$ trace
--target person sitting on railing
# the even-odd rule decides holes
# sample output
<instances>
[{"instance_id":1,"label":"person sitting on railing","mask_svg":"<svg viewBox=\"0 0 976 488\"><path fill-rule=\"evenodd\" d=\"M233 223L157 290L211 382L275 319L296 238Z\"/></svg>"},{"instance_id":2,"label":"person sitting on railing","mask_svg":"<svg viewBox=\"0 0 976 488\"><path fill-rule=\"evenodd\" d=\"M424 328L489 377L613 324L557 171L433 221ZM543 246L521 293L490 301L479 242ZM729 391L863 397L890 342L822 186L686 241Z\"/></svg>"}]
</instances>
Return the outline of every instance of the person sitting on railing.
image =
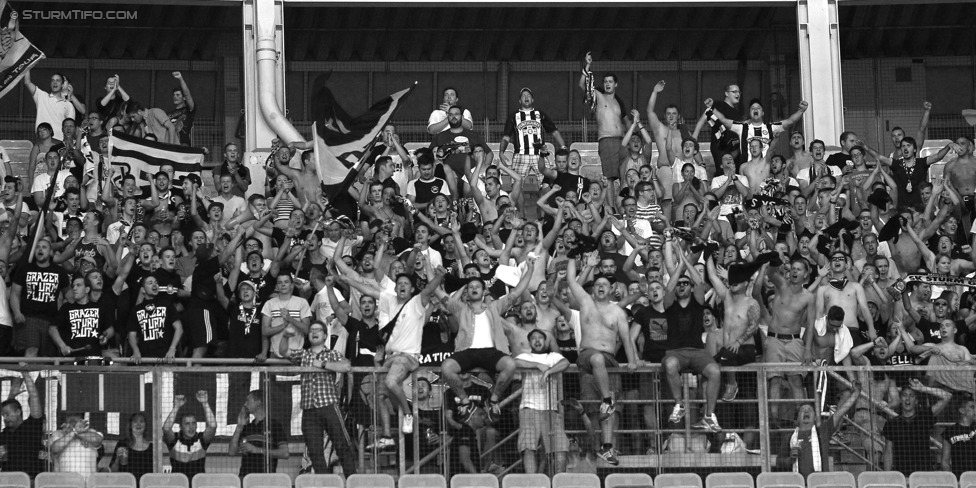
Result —
<instances>
[{"instance_id":1,"label":"person sitting on railing","mask_svg":"<svg viewBox=\"0 0 976 488\"><path fill-rule=\"evenodd\" d=\"M778 470L788 470L799 473L805 477L814 472L820 472L830 470L830 461L829 448L831 439L835 431L841 424L842 419L857 401L860 396L861 386L856 380L853 384L853 394L849 395L826 420L822 421L814 406L808 403L802 404L797 411L796 427L791 435L785 438L777 451L776 466Z\"/></svg>"},{"instance_id":2,"label":"person sitting on railing","mask_svg":"<svg viewBox=\"0 0 976 488\"><path fill-rule=\"evenodd\" d=\"M907 387L901 389L900 398L901 410L899 416L888 419L882 432L886 442L883 466L884 470L899 470L907 476L916 471L927 471L932 469L934 463L930 454L930 436L936 424L936 418L952 398L952 394L939 388L925 386L917 379L912 378ZM918 397L920 392L938 399L931 406L921 403Z\"/></svg>"},{"instance_id":3,"label":"person sitting on railing","mask_svg":"<svg viewBox=\"0 0 976 488\"><path fill-rule=\"evenodd\" d=\"M102 434L92 429L82 415L77 413L69 413L61 429L52 433L50 441L50 451L54 460L54 472L64 472L77 473L87 477L97 471L98 450L101 446L103 438Z\"/></svg>"}]
</instances>

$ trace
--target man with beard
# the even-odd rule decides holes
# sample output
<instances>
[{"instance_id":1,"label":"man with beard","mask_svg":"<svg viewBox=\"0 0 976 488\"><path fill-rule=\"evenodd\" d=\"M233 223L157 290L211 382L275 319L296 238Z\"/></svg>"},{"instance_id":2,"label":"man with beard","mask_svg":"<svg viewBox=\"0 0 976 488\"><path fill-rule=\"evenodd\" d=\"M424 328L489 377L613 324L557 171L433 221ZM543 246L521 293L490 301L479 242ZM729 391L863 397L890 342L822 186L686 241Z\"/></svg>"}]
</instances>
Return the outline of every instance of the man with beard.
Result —
<instances>
[{"instance_id":1,"label":"man with beard","mask_svg":"<svg viewBox=\"0 0 976 488\"><path fill-rule=\"evenodd\" d=\"M536 449L541 439L546 454L555 454L555 473L564 472L566 468L566 456L569 444L565 431L563 415L558 410L556 390L550 384L551 377L567 369L570 364L563 356L549 349L549 335L537 329L533 329L528 334L530 351L515 355L518 366L531 370L522 374L522 393L519 414L520 431L518 445L522 455L526 473L537 473Z\"/></svg>"},{"instance_id":2,"label":"man with beard","mask_svg":"<svg viewBox=\"0 0 976 488\"><path fill-rule=\"evenodd\" d=\"M143 278L141 285L145 300L136 307L129 318L128 339L133 352L132 359L137 363L141 361L141 357L175 359L178 345L183 334L183 329L175 307L158 301L159 286L156 276L150 275Z\"/></svg>"},{"instance_id":3,"label":"man with beard","mask_svg":"<svg viewBox=\"0 0 976 488\"><path fill-rule=\"evenodd\" d=\"M816 291L816 317L823 317L827 309L836 306L840 307L844 312L844 324L849 330L856 346L862 343L858 320L858 313L867 324L869 338L872 342L878 337L867 304L865 293L862 284L848 281L848 254L838 250L830 254L830 273L826 283L822 283Z\"/></svg>"},{"instance_id":4,"label":"man with beard","mask_svg":"<svg viewBox=\"0 0 976 488\"><path fill-rule=\"evenodd\" d=\"M98 355L114 334L114 310L107 308L106 304L99 305L90 301L91 283L87 277L77 276L72 281L71 291L73 303L64 303L59 312L59 320L50 326L49 333L55 345L63 356L69 357L94 356Z\"/></svg>"},{"instance_id":5,"label":"man with beard","mask_svg":"<svg viewBox=\"0 0 976 488\"><path fill-rule=\"evenodd\" d=\"M50 340L49 329L56 319L58 298L71 284L70 278L63 268L53 263L51 242L45 238L37 242L33 261L19 267L12 277L9 298L9 304L14 323L13 345L16 350L23 350L26 357L37 357L39 352L45 356L50 356Z\"/></svg>"},{"instance_id":6,"label":"man with beard","mask_svg":"<svg viewBox=\"0 0 976 488\"><path fill-rule=\"evenodd\" d=\"M622 342L627 359L627 368L632 371L644 364L637 356L636 349L630 335L630 329L626 315L622 309L610 301L612 282L611 278L601 274L595 275L592 296L577 282L576 265L575 259L569 259L567 267L567 281L572 295L580 306L581 324L587 324L581 331L580 351L577 363L585 377L590 375L591 387L583 386L582 399L587 400L603 399L599 409L599 418L602 423L602 446L597 452L598 456L612 465L618 465L617 452L612 443L613 429L613 416L615 408L612 390L620 391L619 379L612 384L607 368L620 366L615 357L618 349L618 341Z\"/></svg>"},{"instance_id":7,"label":"man with beard","mask_svg":"<svg viewBox=\"0 0 976 488\"><path fill-rule=\"evenodd\" d=\"M772 266L767 270L767 276L774 286L775 294L769 304L770 319L765 341L763 345L764 361L768 363L788 363L797 364L809 362L812 358L810 331L815 320L814 295L805 288L810 272L810 264L805 258L797 257L788 262L788 267ZM802 380L803 375L796 370L785 373L771 371L769 375L770 379L770 417L775 421L779 420L780 397L784 384L784 376L791 390L793 398L798 400L806 397ZM806 336L801 335L804 326L807 330Z\"/></svg>"},{"instance_id":8,"label":"man with beard","mask_svg":"<svg viewBox=\"0 0 976 488\"><path fill-rule=\"evenodd\" d=\"M448 129L433 136L432 141L429 147L435 154L438 160L443 160L446 165L453 169L459 184L459 194L468 193L462 190L460 183L461 178L465 175L465 165L474 147L485 143L480 135L475 131L462 127L462 118L463 108L457 105L453 105L448 110ZM489 160L493 158L493 154L489 149L484 156Z\"/></svg>"}]
</instances>

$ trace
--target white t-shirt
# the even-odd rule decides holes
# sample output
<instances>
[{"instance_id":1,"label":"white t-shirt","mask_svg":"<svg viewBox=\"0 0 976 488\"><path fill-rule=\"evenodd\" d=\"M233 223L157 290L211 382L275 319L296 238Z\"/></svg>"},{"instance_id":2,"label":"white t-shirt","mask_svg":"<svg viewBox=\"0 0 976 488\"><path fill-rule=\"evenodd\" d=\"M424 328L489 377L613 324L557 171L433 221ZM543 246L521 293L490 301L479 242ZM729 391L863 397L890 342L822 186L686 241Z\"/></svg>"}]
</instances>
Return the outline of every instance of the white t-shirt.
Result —
<instances>
[{"instance_id":1,"label":"white t-shirt","mask_svg":"<svg viewBox=\"0 0 976 488\"><path fill-rule=\"evenodd\" d=\"M726 216L732 213L733 209L741 206L743 202L743 197L733 182L727 189L720 201L720 216ZM712 180L711 187L713 191L723 186L730 176L728 175L718 175ZM737 175L739 180L745 187L749 188L749 181L747 177L743 175Z\"/></svg>"},{"instance_id":2,"label":"white t-shirt","mask_svg":"<svg viewBox=\"0 0 976 488\"><path fill-rule=\"evenodd\" d=\"M439 109L435 109L431 114L429 118L428 124L428 128L436 124L447 120L448 116L447 112ZM462 118L472 123L473 125L473 118L471 113L466 109L462 113ZM449 126L445 126L441 132L448 130Z\"/></svg>"},{"instance_id":3,"label":"white t-shirt","mask_svg":"<svg viewBox=\"0 0 976 488\"><path fill-rule=\"evenodd\" d=\"M470 349L489 348L493 348L495 347L491 331L491 324L487 310L479 314L474 315L474 331L471 344Z\"/></svg>"},{"instance_id":4,"label":"white t-shirt","mask_svg":"<svg viewBox=\"0 0 976 488\"><path fill-rule=\"evenodd\" d=\"M379 322L381 327L386 327L396 316L396 324L386 345L387 352L396 353L419 354L421 350L421 344L424 326L426 319L426 308L423 304L421 295L413 296L402 308L398 302L395 294L383 292L380 296L379 309L381 313Z\"/></svg>"},{"instance_id":5,"label":"white t-shirt","mask_svg":"<svg viewBox=\"0 0 976 488\"><path fill-rule=\"evenodd\" d=\"M311 310L307 301L298 297L293 296L283 303L277 296L267 300L261 310L262 315L270 317L272 326L277 327L284 323L278 309L286 311L290 317L297 320L311 318ZM287 340L289 350L298 350L304 347L305 335L292 325L288 325L285 329L270 338L271 357L284 358L279 352L281 340Z\"/></svg>"},{"instance_id":6,"label":"white t-shirt","mask_svg":"<svg viewBox=\"0 0 976 488\"><path fill-rule=\"evenodd\" d=\"M330 319L334 314L334 310L331 305L328 295L328 287L323 287L313 298L312 302L310 307L315 317L315 319L324 323L329 323ZM337 297L341 302L341 297L337 296Z\"/></svg>"},{"instance_id":7,"label":"white t-shirt","mask_svg":"<svg viewBox=\"0 0 976 488\"><path fill-rule=\"evenodd\" d=\"M442 256L440 252L428 246L426 250L419 252L427 258L428 262L433 270L443 265Z\"/></svg>"},{"instance_id":8,"label":"white t-shirt","mask_svg":"<svg viewBox=\"0 0 976 488\"><path fill-rule=\"evenodd\" d=\"M811 171L814 166L810 166L810 167L800 170L796 176L796 180L804 182L803 185L805 186L811 184ZM832 176L836 178L844 176L841 169L835 166L827 166L830 171Z\"/></svg>"},{"instance_id":9,"label":"white t-shirt","mask_svg":"<svg viewBox=\"0 0 976 488\"><path fill-rule=\"evenodd\" d=\"M220 195L218 195L212 198L214 202L218 202L223 204L223 216L220 224L222 226L235 217L247 209L247 202L241 197L233 195L229 198L226 198Z\"/></svg>"},{"instance_id":10,"label":"white t-shirt","mask_svg":"<svg viewBox=\"0 0 976 488\"><path fill-rule=\"evenodd\" d=\"M34 179L31 188L31 193L41 192L45 192L49 189L51 181L51 176L46 173L41 173L34 176ZM64 182L71 173L68 171L59 171L57 177L57 190L54 195L55 198L62 196L64 193Z\"/></svg>"},{"instance_id":11,"label":"white t-shirt","mask_svg":"<svg viewBox=\"0 0 976 488\"><path fill-rule=\"evenodd\" d=\"M536 370L522 370L522 395L520 408L527 408L535 410L556 410L558 403L557 388L540 387L539 380L543 372ZM518 355L516 359L543 364L548 367L552 367L565 358L561 354L553 352L542 354L528 352Z\"/></svg>"},{"instance_id":12,"label":"white t-shirt","mask_svg":"<svg viewBox=\"0 0 976 488\"><path fill-rule=\"evenodd\" d=\"M49 123L53 130L53 139L63 140L62 123L67 118L75 118L75 109L73 105L70 101L62 99L59 94L52 95L37 87L32 96L37 108L36 117L34 128L43 122Z\"/></svg>"},{"instance_id":13,"label":"white t-shirt","mask_svg":"<svg viewBox=\"0 0 976 488\"><path fill-rule=\"evenodd\" d=\"M0 326L13 327L13 321L9 305L8 299L9 295L5 282L0 279Z\"/></svg>"},{"instance_id":14,"label":"white t-shirt","mask_svg":"<svg viewBox=\"0 0 976 488\"><path fill-rule=\"evenodd\" d=\"M672 183L683 183L684 179L681 171L684 164L691 164L695 169L695 177L696 177L703 182L707 182L708 178L706 170L703 166L697 164L693 161L684 161L679 158L676 158L672 166L673 179Z\"/></svg>"}]
</instances>

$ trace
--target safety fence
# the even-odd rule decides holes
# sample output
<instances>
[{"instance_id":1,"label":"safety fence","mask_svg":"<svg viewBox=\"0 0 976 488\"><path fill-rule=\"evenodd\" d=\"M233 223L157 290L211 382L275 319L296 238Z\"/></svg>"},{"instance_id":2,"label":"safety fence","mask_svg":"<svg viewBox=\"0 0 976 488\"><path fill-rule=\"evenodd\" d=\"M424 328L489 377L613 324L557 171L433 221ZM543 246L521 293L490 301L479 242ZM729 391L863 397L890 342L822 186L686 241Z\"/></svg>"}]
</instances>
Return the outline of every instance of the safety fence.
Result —
<instances>
[{"instance_id":1,"label":"safety fence","mask_svg":"<svg viewBox=\"0 0 976 488\"><path fill-rule=\"evenodd\" d=\"M823 454L814 464L823 471L922 470L959 470L943 446L974 438L972 392L958 387L973 384L974 367L893 366L844 368L782 364L758 364L722 370L721 385L709 385L704 377L683 373L674 389L660 366L610 369L610 386L616 410L607 420L601 419L599 388L593 375L581 375L575 366L542 382L540 370L520 370L511 386L499 395L502 414L489 418L481 408L469 417L458 412L457 400L437 368L420 368L402 383L411 409L404 412L392 406L382 368L353 368L350 373L336 375L340 396L339 410L349 441L320 436L329 470L341 472L340 456L351 455L358 473L437 473L449 478L457 473L488 472L498 475L532 470L551 475L561 471L584 472L706 473L790 471L812 455ZM141 473L191 470L232 473L281 472L293 476L313 471L303 432L313 421L303 423L301 376L318 371L286 365L218 365L218 360L133 365L127 358L106 366L99 358L82 364L58 364L8 364L0 375L0 396L19 400L25 418L37 416L30 409L41 406L46 441L39 454L45 470L108 470ZM81 418L104 438L100 446L65 450L57 442ZM492 377L484 374L460 377L474 404L492 395ZM711 397L720 430L701 423ZM612 443L619 464L614 465L596 455ZM556 409L551 414L525 407L547 401ZM406 413L415 419L412 435L401 428ZM675 390L685 407L682 415L675 415ZM32 378L33 390L23 378L25 371ZM528 402L522 392L533 392Z\"/></svg>"}]
</instances>

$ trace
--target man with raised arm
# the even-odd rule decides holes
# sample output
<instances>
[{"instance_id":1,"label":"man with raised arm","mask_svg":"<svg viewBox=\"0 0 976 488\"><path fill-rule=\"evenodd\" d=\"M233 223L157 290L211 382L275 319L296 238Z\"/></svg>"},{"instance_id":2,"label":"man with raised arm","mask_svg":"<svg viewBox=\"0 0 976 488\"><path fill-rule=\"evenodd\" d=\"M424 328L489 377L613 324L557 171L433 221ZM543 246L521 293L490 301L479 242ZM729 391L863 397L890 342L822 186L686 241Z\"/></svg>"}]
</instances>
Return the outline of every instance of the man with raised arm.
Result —
<instances>
[{"instance_id":1,"label":"man with raised arm","mask_svg":"<svg viewBox=\"0 0 976 488\"><path fill-rule=\"evenodd\" d=\"M43 443L44 433L43 419L44 415L43 408L36 386L29 372L21 372L23 379L23 384L28 393L29 417L24 419L22 404L12 396L0 404L0 412L5 426L0 435L0 470L11 472L26 472L32 479L39 473L44 470L44 464L38 454L46 450Z\"/></svg>"},{"instance_id":2,"label":"man with raised arm","mask_svg":"<svg viewBox=\"0 0 976 488\"><path fill-rule=\"evenodd\" d=\"M638 358L635 344L631 336L627 317L623 309L610 301L612 288L613 278L602 274L597 274L594 279L592 296L577 282L576 265L575 259L568 259L567 280L570 292L580 306L580 323L585 325L581 330L580 350L577 363L584 375L591 375L597 392L590 388L583 388L582 399L587 400L602 399L599 414L601 422L602 444L596 455L613 465L618 465L617 452L612 443L613 422L611 418L615 411L615 407L608 368L620 366L615 357L618 349L618 341L623 343L628 369L634 370L644 362Z\"/></svg>"},{"instance_id":3,"label":"man with raised arm","mask_svg":"<svg viewBox=\"0 0 976 488\"><path fill-rule=\"evenodd\" d=\"M623 102L615 93L618 84L617 75L607 72L602 79L602 90L595 87L589 95L595 99L594 109L597 122L597 130L599 145L599 155L604 176L613 182L619 178L618 164L627 153L626 149L621 146L622 138L629 124L626 120L627 110ZM580 76L579 85L584 92L591 90L586 81L586 73ZM592 55L588 52L585 57L585 71L589 73L592 62Z\"/></svg>"},{"instance_id":4,"label":"man with raised arm","mask_svg":"<svg viewBox=\"0 0 976 488\"><path fill-rule=\"evenodd\" d=\"M748 151L749 142L754 139L758 139L762 144L762 154L766 155L773 139L777 134L787 131L799 121L809 106L808 102L801 101L797 111L787 119L773 123L764 122L764 112L761 100L753 99L750 103L748 113L749 119L741 123L733 121L713 108L713 113L724 126L738 135L740 139L739 162L745 162Z\"/></svg>"},{"instance_id":5,"label":"man with raised arm","mask_svg":"<svg viewBox=\"0 0 976 488\"><path fill-rule=\"evenodd\" d=\"M163 423L163 439L169 451L170 462L173 472L186 474L188 478L206 471L205 467L207 450L215 436L217 425L216 417L209 403L207 390L199 390L196 394L196 399L200 403L204 413L207 426L203 432L198 432L196 416L188 412L180 412L186 401L185 395L175 395L173 408ZM174 434L173 427L179 418L179 432Z\"/></svg>"},{"instance_id":6,"label":"man with raised arm","mask_svg":"<svg viewBox=\"0 0 976 488\"><path fill-rule=\"evenodd\" d=\"M451 358L444 360L441 366L444 379L457 397L457 411L463 424L474 414L475 406L468 397L460 374L476 368L482 368L498 374L492 393L484 403L490 422L497 420L501 414L500 401L516 371L516 363L509 353L509 342L505 334L506 319L502 316L527 290L534 268L535 258L529 257L516 287L509 293L490 303L485 300L487 284L479 277L469 278L467 284L449 297L440 287L435 291L447 310L451 331L457 334L455 341L455 352Z\"/></svg>"},{"instance_id":7,"label":"man with raised arm","mask_svg":"<svg viewBox=\"0 0 976 488\"><path fill-rule=\"evenodd\" d=\"M770 267L767 271L767 276L774 286L775 296L769 306L770 320L764 346L764 361L768 363L792 363L797 364L810 361L812 354L808 340L812 336L803 337L802 332L803 326L810 332L815 320L814 295L804 287L810 275L810 262L800 256L790 261L787 269L780 267ZM768 375L770 379L770 416L775 421L779 420L779 400L782 390L784 374L792 392L793 398L797 400L807 398L804 391L801 374L797 372L781 373L772 370Z\"/></svg>"}]
</instances>

